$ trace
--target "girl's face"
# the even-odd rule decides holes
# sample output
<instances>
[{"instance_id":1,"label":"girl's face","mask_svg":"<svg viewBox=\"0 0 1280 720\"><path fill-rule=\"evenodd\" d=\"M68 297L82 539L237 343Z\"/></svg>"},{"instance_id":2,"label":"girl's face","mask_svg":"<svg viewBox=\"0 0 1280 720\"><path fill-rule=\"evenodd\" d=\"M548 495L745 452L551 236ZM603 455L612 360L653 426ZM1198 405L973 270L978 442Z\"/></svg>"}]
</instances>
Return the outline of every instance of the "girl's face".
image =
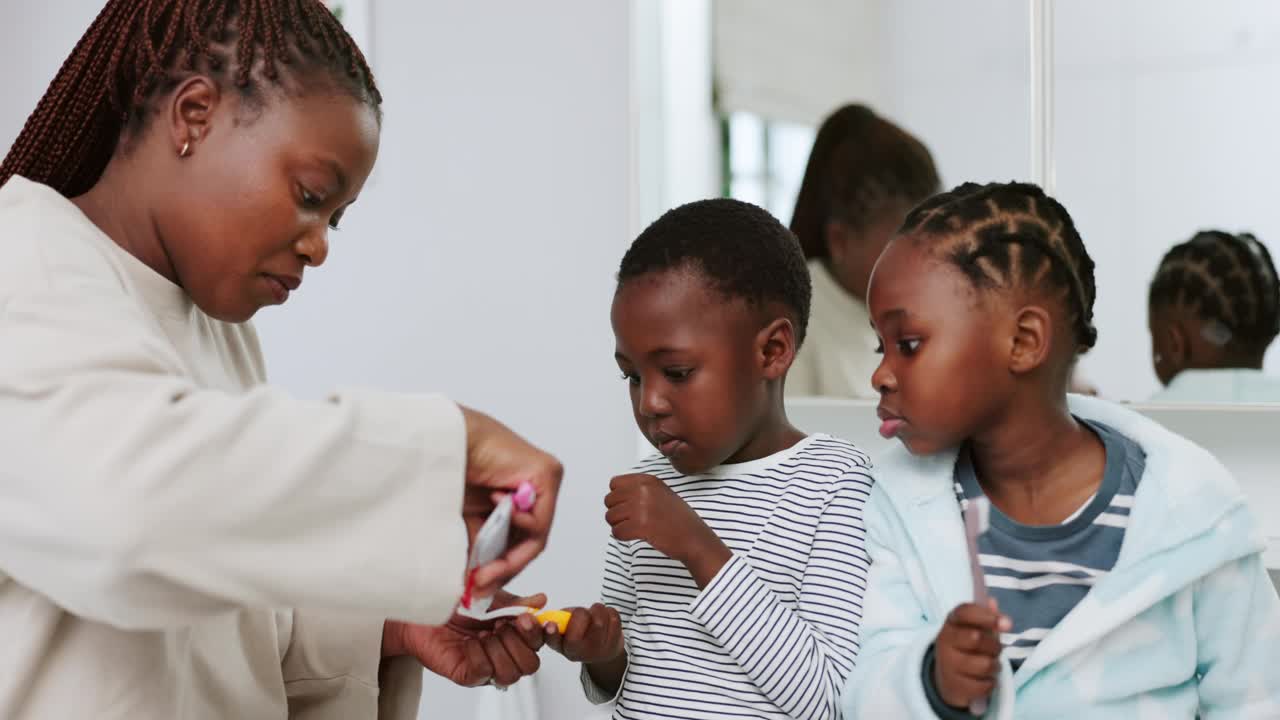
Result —
<instances>
[{"instance_id":1,"label":"girl's face","mask_svg":"<svg viewBox=\"0 0 1280 720\"><path fill-rule=\"evenodd\" d=\"M617 288L611 314L616 341L615 359L628 384L635 422L647 439L683 474L694 474L723 463L745 460L753 438L770 406L766 380L784 375L795 350L789 344L775 357L777 343L761 330L760 316L743 301L732 299L709 287L700 273L688 270L667 270L631 279Z\"/></svg>"},{"instance_id":2,"label":"girl's face","mask_svg":"<svg viewBox=\"0 0 1280 720\"><path fill-rule=\"evenodd\" d=\"M330 230L337 226L346 208L356 199L375 162L379 141L379 122L372 108L341 91L298 94L268 91L261 107L239 107L236 92L222 93L204 116L192 110L202 129L188 156L177 161L177 182L158 191L161 198L153 220L178 282L205 313L233 323L247 320L264 306L283 303L302 281L305 268L320 266L328 255ZM179 100L178 110L192 111Z\"/></svg>"},{"instance_id":3,"label":"girl's face","mask_svg":"<svg viewBox=\"0 0 1280 720\"><path fill-rule=\"evenodd\" d=\"M881 434L899 438L912 454L931 454L957 446L980 429L996 421L1014 387L1008 366L1009 347L1001 341L1007 302L997 293L979 292L958 269L928 252L925 246L908 236L893 239L876 265L869 284L868 303L874 329L881 340L882 360L871 381L880 394Z\"/></svg>"}]
</instances>

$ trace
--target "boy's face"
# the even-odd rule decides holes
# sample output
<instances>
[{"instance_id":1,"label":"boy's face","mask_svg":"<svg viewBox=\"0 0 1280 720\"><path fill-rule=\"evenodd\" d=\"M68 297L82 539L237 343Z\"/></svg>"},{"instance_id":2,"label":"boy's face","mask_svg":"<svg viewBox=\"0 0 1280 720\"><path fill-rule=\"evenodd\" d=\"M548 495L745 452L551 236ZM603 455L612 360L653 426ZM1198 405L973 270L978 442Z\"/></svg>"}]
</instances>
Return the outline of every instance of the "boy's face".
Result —
<instances>
[{"instance_id":1,"label":"boy's face","mask_svg":"<svg viewBox=\"0 0 1280 720\"><path fill-rule=\"evenodd\" d=\"M617 289L610 314L616 341L615 359L628 382L634 417L644 436L683 474L694 474L723 463L737 461L733 456L749 442L770 407L762 360L760 317L744 301L729 298L709 286L703 276L694 270L677 269L653 273L626 281Z\"/></svg>"},{"instance_id":2,"label":"boy's face","mask_svg":"<svg viewBox=\"0 0 1280 720\"><path fill-rule=\"evenodd\" d=\"M904 237L891 242L874 269L869 286L868 303L873 325L882 342L883 358L871 381L882 397L879 406L882 434L900 439L912 454L932 454L955 446L995 420L1011 390L1011 375L1007 368L1008 348L1001 345L1004 304L996 293L980 293L958 269L928 253L922 245Z\"/></svg>"}]
</instances>

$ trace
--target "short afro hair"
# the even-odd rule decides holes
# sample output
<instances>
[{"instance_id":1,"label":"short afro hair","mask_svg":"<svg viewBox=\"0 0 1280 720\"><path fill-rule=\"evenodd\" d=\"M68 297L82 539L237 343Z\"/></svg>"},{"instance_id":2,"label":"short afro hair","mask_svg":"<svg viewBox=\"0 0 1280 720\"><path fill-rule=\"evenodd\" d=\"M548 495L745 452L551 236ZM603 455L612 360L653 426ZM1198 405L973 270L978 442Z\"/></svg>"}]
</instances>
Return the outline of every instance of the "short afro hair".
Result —
<instances>
[{"instance_id":1,"label":"short afro hair","mask_svg":"<svg viewBox=\"0 0 1280 720\"><path fill-rule=\"evenodd\" d=\"M631 280L651 273L681 269L692 269L703 275L716 290L731 298L740 298L756 309L776 301L790 310L795 327L797 346L803 343L810 313L811 281L804 256L796 236L767 211L750 203L728 198L718 198L692 202L668 211L644 230L636 239L623 257L618 274L619 287Z\"/></svg>"}]
</instances>

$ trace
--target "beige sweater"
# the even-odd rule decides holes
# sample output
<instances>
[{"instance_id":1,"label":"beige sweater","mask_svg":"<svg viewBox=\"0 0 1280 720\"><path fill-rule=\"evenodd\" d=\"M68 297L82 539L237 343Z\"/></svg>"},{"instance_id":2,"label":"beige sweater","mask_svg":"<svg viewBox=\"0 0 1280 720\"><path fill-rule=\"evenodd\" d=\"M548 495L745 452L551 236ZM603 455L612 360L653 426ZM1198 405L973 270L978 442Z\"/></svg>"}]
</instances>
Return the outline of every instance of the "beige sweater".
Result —
<instances>
[{"instance_id":1,"label":"beige sweater","mask_svg":"<svg viewBox=\"0 0 1280 720\"><path fill-rule=\"evenodd\" d=\"M406 658L383 666L382 712L378 711L381 628L384 617L438 624L449 616L459 595L467 544L460 514L465 458L465 432L459 408L441 397L349 392L325 402L305 402L264 384L263 363L253 326L216 322L197 309L183 292L118 247L68 201L46 187L16 177L0 189L0 585L0 718L180 719L413 717L422 670Z\"/></svg>"},{"instance_id":2,"label":"beige sweater","mask_svg":"<svg viewBox=\"0 0 1280 720\"><path fill-rule=\"evenodd\" d=\"M879 396L872 388L871 377L878 366L881 357L875 353L879 341L870 325L869 312L864 304L841 287L819 259L809 263L812 286L812 301L807 336L787 377L785 388L788 397L821 396L847 398L875 399Z\"/></svg>"}]
</instances>

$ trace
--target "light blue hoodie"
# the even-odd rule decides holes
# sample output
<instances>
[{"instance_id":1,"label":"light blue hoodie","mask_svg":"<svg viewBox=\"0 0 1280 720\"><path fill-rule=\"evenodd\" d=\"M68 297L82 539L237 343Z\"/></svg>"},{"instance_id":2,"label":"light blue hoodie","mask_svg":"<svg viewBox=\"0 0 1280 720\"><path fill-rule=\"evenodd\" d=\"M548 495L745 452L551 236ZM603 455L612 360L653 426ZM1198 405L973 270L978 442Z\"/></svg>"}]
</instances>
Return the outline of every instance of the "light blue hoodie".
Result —
<instances>
[{"instance_id":1,"label":"light blue hoodie","mask_svg":"<svg viewBox=\"0 0 1280 720\"><path fill-rule=\"evenodd\" d=\"M1072 396L1070 407L1075 415L1104 423L1135 441L1148 456L1116 567L1046 636L1015 674L1005 659L987 717L1034 720L1054 718L1146 720L1244 718L1280 718L1280 601L1261 564L1262 538L1242 494L1226 469L1206 451L1131 410L1097 400ZM922 661L950 610L973 597L963 526L952 486L956 452L914 458L899 446L877 458L877 483L865 511L868 547L873 566L865 600L861 652L842 699L845 720L934 717L922 684Z\"/></svg>"}]
</instances>

